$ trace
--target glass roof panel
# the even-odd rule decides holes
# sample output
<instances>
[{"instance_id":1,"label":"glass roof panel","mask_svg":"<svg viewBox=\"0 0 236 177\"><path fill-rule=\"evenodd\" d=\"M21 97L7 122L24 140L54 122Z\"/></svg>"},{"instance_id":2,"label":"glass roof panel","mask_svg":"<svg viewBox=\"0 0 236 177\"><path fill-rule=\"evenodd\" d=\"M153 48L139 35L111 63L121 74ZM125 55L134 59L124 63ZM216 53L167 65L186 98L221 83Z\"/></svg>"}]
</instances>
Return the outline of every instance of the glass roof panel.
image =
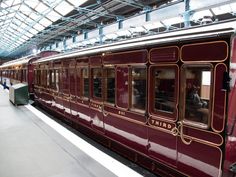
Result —
<instances>
[{"instance_id":1,"label":"glass roof panel","mask_svg":"<svg viewBox=\"0 0 236 177\"><path fill-rule=\"evenodd\" d=\"M15 29L19 28L18 27L16 24L12 23L10 25L11 28Z\"/></svg>"},{"instance_id":2,"label":"glass roof panel","mask_svg":"<svg viewBox=\"0 0 236 177\"><path fill-rule=\"evenodd\" d=\"M33 26L36 30L41 31L45 28L45 27L37 23L38 24L36 24Z\"/></svg>"},{"instance_id":3,"label":"glass roof panel","mask_svg":"<svg viewBox=\"0 0 236 177\"><path fill-rule=\"evenodd\" d=\"M48 18L54 22L61 18L62 16L56 12L54 11L52 11L48 13L47 16Z\"/></svg>"},{"instance_id":4,"label":"glass roof panel","mask_svg":"<svg viewBox=\"0 0 236 177\"><path fill-rule=\"evenodd\" d=\"M39 3L35 9L37 11L42 14L44 13L42 12L45 12L48 8L45 4L41 3Z\"/></svg>"},{"instance_id":5,"label":"glass roof panel","mask_svg":"<svg viewBox=\"0 0 236 177\"><path fill-rule=\"evenodd\" d=\"M23 28L25 28L29 26L24 23L22 23L20 27Z\"/></svg>"},{"instance_id":6,"label":"glass roof panel","mask_svg":"<svg viewBox=\"0 0 236 177\"><path fill-rule=\"evenodd\" d=\"M14 1L12 5L20 4L22 1L23 0L14 0Z\"/></svg>"},{"instance_id":7,"label":"glass roof panel","mask_svg":"<svg viewBox=\"0 0 236 177\"><path fill-rule=\"evenodd\" d=\"M28 32L27 32L24 34L30 38L34 36L35 35Z\"/></svg>"},{"instance_id":8,"label":"glass roof panel","mask_svg":"<svg viewBox=\"0 0 236 177\"><path fill-rule=\"evenodd\" d=\"M44 18L38 22L40 23L40 24L46 27L52 24L52 21L49 20L45 18Z\"/></svg>"},{"instance_id":9,"label":"glass roof panel","mask_svg":"<svg viewBox=\"0 0 236 177\"><path fill-rule=\"evenodd\" d=\"M14 0L8 0L4 1L8 6L11 6L13 4Z\"/></svg>"},{"instance_id":10,"label":"glass roof panel","mask_svg":"<svg viewBox=\"0 0 236 177\"><path fill-rule=\"evenodd\" d=\"M22 4L19 10L24 14L28 16L31 12L32 10L27 6L23 4Z\"/></svg>"},{"instance_id":11,"label":"glass roof panel","mask_svg":"<svg viewBox=\"0 0 236 177\"><path fill-rule=\"evenodd\" d=\"M24 2L32 8L34 9L38 4L38 1L30 0L25 0Z\"/></svg>"},{"instance_id":12,"label":"glass roof panel","mask_svg":"<svg viewBox=\"0 0 236 177\"><path fill-rule=\"evenodd\" d=\"M18 11L20 7L20 5L16 5L11 7L13 8L11 9Z\"/></svg>"},{"instance_id":13,"label":"glass roof panel","mask_svg":"<svg viewBox=\"0 0 236 177\"><path fill-rule=\"evenodd\" d=\"M30 15L30 19L31 17L33 20L37 20L42 16L36 13L31 13Z\"/></svg>"},{"instance_id":14,"label":"glass roof panel","mask_svg":"<svg viewBox=\"0 0 236 177\"><path fill-rule=\"evenodd\" d=\"M15 18L16 19L13 19L12 23L13 23L19 26L22 22L19 20Z\"/></svg>"},{"instance_id":15,"label":"glass roof panel","mask_svg":"<svg viewBox=\"0 0 236 177\"><path fill-rule=\"evenodd\" d=\"M67 3L68 2L62 1L59 5L55 7L55 10L64 16L65 15L72 11L74 8L74 7Z\"/></svg>"},{"instance_id":16,"label":"glass roof panel","mask_svg":"<svg viewBox=\"0 0 236 177\"><path fill-rule=\"evenodd\" d=\"M31 27L28 31L33 34L37 34L38 32L36 29L32 28Z\"/></svg>"},{"instance_id":17,"label":"glass roof panel","mask_svg":"<svg viewBox=\"0 0 236 177\"><path fill-rule=\"evenodd\" d=\"M2 2L1 5L2 8L7 8L8 6L8 5L4 3L6 2Z\"/></svg>"},{"instance_id":18,"label":"glass roof panel","mask_svg":"<svg viewBox=\"0 0 236 177\"><path fill-rule=\"evenodd\" d=\"M9 13L7 16L7 18L11 18L15 16L15 13Z\"/></svg>"},{"instance_id":19,"label":"glass roof panel","mask_svg":"<svg viewBox=\"0 0 236 177\"><path fill-rule=\"evenodd\" d=\"M77 7L81 5L82 4L88 0L68 0L68 2L69 2L75 6Z\"/></svg>"},{"instance_id":20,"label":"glass roof panel","mask_svg":"<svg viewBox=\"0 0 236 177\"><path fill-rule=\"evenodd\" d=\"M24 35L20 37L24 39L24 40L28 40L29 38L30 37Z\"/></svg>"}]
</instances>

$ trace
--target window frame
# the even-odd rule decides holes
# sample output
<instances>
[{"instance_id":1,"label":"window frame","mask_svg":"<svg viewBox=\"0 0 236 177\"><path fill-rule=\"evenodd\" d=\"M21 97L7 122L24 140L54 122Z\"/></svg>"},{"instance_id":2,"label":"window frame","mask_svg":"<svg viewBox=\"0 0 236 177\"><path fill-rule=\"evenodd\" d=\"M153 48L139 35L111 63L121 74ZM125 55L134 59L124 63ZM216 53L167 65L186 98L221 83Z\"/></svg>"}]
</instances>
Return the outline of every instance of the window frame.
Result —
<instances>
[{"instance_id":1,"label":"window frame","mask_svg":"<svg viewBox=\"0 0 236 177\"><path fill-rule=\"evenodd\" d=\"M214 66L210 63L193 63L195 64L189 63L191 64L183 64L181 67L181 96L182 94L181 104L183 109L181 110L180 111L180 120L186 125L202 129L209 129L211 124L212 118L213 105L214 99L213 100L214 82ZM185 115L186 107L186 77L185 72L186 68L209 68L209 70L211 73L211 83L210 87L209 100L208 104L209 106L208 110L209 112L207 125L201 122L193 121L186 119Z\"/></svg>"},{"instance_id":2,"label":"window frame","mask_svg":"<svg viewBox=\"0 0 236 177\"><path fill-rule=\"evenodd\" d=\"M149 69L149 96L148 94L149 100L149 112L152 116L156 117L160 117L166 120L171 121L177 121L178 119L178 115L179 111L178 107L179 103L179 93L180 85L179 66L176 64L153 64L155 65L151 65ZM172 68L175 72L174 85L175 85L174 90L174 110L173 112L169 112L161 111L155 108L155 85L155 80L154 82L155 77L151 77L153 76L156 69L170 69Z\"/></svg>"},{"instance_id":3,"label":"window frame","mask_svg":"<svg viewBox=\"0 0 236 177\"><path fill-rule=\"evenodd\" d=\"M103 89L104 86L103 81L104 83L103 78L104 78L103 75L103 67L99 66L93 66L95 67L91 67L90 70L91 82L91 86L90 86L92 90L91 89L91 93L90 96L92 100L98 101L102 101L104 96ZM93 70L95 69L99 69L101 72L101 79L100 77L101 81L101 97L96 97L94 94L94 72Z\"/></svg>"},{"instance_id":4,"label":"window frame","mask_svg":"<svg viewBox=\"0 0 236 177\"><path fill-rule=\"evenodd\" d=\"M148 94L147 96L148 82L148 71L146 65L144 66L137 65L133 65L129 67L129 90L128 88L129 92L129 109L132 111L144 114L147 110ZM146 82L145 85L146 83L146 94L145 92L146 96L145 107L144 109L141 109L133 107L133 101L132 103L133 99L133 75L132 73L133 69L145 69L146 74L145 78Z\"/></svg>"},{"instance_id":5,"label":"window frame","mask_svg":"<svg viewBox=\"0 0 236 177\"><path fill-rule=\"evenodd\" d=\"M103 82L104 84L103 89L104 103L108 105L115 106L116 104L116 67L114 66L104 66L103 69ZM107 99L107 94L108 96L107 91L107 78L108 78L106 74L105 73L105 69L107 72L107 69L112 69L114 72L114 80L115 78L114 85L114 103L108 102Z\"/></svg>"}]
</instances>

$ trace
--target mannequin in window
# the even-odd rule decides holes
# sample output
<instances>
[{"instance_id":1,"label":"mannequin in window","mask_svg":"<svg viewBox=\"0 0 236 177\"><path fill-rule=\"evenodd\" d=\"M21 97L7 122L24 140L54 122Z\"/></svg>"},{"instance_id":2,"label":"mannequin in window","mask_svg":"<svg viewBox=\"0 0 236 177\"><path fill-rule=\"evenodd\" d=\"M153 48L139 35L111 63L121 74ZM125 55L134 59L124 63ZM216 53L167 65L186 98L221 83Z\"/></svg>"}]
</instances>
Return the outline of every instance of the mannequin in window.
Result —
<instances>
[{"instance_id":1,"label":"mannequin in window","mask_svg":"<svg viewBox=\"0 0 236 177\"><path fill-rule=\"evenodd\" d=\"M193 105L197 107L198 108L206 108L207 106L207 102L201 99L198 93L199 87L197 87L194 85L193 84L192 94L191 92L191 97Z\"/></svg>"}]
</instances>

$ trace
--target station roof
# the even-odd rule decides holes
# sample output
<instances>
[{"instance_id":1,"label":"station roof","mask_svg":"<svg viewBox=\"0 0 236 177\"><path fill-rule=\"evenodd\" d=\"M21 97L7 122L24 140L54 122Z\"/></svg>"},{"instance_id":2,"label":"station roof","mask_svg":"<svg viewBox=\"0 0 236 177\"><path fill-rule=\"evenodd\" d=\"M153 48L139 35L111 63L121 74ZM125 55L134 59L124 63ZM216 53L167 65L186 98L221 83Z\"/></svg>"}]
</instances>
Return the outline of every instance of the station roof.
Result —
<instances>
[{"instance_id":1,"label":"station roof","mask_svg":"<svg viewBox=\"0 0 236 177\"><path fill-rule=\"evenodd\" d=\"M218 0L216 3L215 0L202 1L196 0L189 0L191 5L190 10L183 4L188 1L182 0L0 0L0 58L15 58L30 54L29 51L58 43L70 37L81 35L94 29L98 29L99 27L132 17L138 14L142 14L149 11L151 15L156 15L154 22L145 23L146 26L142 25L134 27L129 23L129 27L133 29L128 30L129 34L134 30L144 29L148 31L158 27L158 33L160 28L166 31L177 28L185 25L185 12L189 14L191 22L191 25L202 24L206 21L211 20L214 24L218 21L230 19L236 19L236 0ZM175 17L167 18L172 12L176 11L176 6L165 11L159 11L165 14L158 14L153 11L167 5L170 6L177 3L182 3L183 11ZM110 34L109 38L113 38L114 34ZM165 17L165 19L160 20L160 17ZM116 36L120 34L115 33Z\"/></svg>"},{"instance_id":2,"label":"station roof","mask_svg":"<svg viewBox=\"0 0 236 177\"><path fill-rule=\"evenodd\" d=\"M34 48L34 46L43 45L57 41L59 41L64 37L79 33L84 30L87 30L95 28L101 23L105 23L109 21L114 20L120 16L126 16L149 5L156 3L160 4L166 1L161 0L150 0L146 1L144 0L140 1L130 0L0 0L0 57L8 56L9 57L18 55L30 48Z\"/></svg>"}]
</instances>

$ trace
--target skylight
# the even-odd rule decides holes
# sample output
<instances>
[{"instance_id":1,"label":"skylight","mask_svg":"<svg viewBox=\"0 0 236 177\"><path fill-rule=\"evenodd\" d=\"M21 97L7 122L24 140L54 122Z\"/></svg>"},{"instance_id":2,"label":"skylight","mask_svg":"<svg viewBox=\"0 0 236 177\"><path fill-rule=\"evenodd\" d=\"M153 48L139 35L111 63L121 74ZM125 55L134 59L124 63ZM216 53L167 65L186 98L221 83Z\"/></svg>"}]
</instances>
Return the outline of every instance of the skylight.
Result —
<instances>
[{"instance_id":1,"label":"skylight","mask_svg":"<svg viewBox=\"0 0 236 177\"><path fill-rule=\"evenodd\" d=\"M35 35L49 26L54 22L58 20L63 16L69 13L87 0L53 0L55 1L49 0L7 0L3 1L0 1L0 8L1 6L0 15L0 44L9 44L7 45L1 45L0 53L7 50L16 48L21 44L33 37Z\"/></svg>"},{"instance_id":2,"label":"skylight","mask_svg":"<svg viewBox=\"0 0 236 177\"><path fill-rule=\"evenodd\" d=\"M64 16L65 15L72 11L72 10L75 8L66 2L64 1L62 2L55 7L55 10Z\"/></svg>"}]
</instances>

